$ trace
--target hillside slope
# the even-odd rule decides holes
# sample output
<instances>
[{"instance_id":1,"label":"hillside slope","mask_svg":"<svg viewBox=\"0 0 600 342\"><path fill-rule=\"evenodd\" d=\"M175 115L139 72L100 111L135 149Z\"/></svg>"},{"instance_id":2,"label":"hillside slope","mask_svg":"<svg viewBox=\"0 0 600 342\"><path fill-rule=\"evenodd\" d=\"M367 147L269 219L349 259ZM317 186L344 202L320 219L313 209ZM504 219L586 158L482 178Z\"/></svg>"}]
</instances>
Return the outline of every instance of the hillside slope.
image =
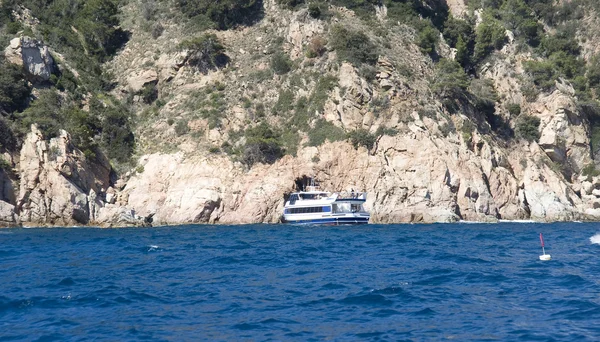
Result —
<instances>
[{"instance_id":1,"label":"hillside slope","mask_svg":"<svg viewBox=\"0 0 600 342\"><path fill-rule=\"evenodd\" d=\"M115 49L96 58L107 85L94 86L83 78L93 74L71 60L67 44L54 47L42 28L44 24L23 8L7 17L25 29L15 32L5 50L6 63L24 68L23 78L32 93L19 105L1 107L10 125L38 124L29 133L15 134L16 146L12 151L3 142L9 167L4 167L0 216L5 224L82 224L103 225L148 224L151 217L155 224L278 222L285 195L294 190L298 180L314 176L326 190L366 190L373 222L410 222L493 221L500 219L567 220L597 220L600 216L600 174L596 169L600 117L596 97L600 71L592 25L597 22L595 3L582 0L557 5L550 1L503 0L477 8L460 0L359 2L224 1L221 9L191 10L207 6L205 1L128 1L118 3L118 26L110 26L114 37L121 37ZM50 91L62 98L56 114L64 131L53 135L44 127L43 108L32 111ZM80 90L69 89L50 79L37 81L31 77L57 65L63 75L71 73ZM66 102L74 105L86 126L75 125ZM71 27L86 41L86 26L78 18ZM44 56L45 46L59 63L26 56ZM117 146L134 146L135 150L118 150Z\"/></svg>"}]
</instances>

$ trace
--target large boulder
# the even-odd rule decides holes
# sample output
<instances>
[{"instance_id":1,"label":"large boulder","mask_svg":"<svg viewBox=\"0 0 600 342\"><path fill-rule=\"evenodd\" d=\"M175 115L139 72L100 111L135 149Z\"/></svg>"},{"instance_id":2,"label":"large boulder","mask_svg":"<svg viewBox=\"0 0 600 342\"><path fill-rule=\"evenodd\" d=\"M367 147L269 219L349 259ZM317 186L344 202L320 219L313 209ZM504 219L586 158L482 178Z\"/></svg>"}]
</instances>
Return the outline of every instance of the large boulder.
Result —
<instances>
[{"instance_id":1,"label":"large boulder","mask_svg":"<svg viewBox=\"0 0 600 342\"><path fill-rule=\"evenodd\" d=\"M13 64L22 65L29 80L34 84L50 80L51 75L55 70L55 62L47 46L40 41L30 37L22 37L12 39L9 45L5 50L5 55L8 61Z\"/></svg>"},{"instance_id":2,"label":"large boulder","mask_svg":"<svg viewBox=\"0 0 600 342\"><path fill-rule=\"evenodd\" d=\"M558 90L547 96L540 98L537 102L531 105L530 110L531 114L539 117L541 121L540 128L540 135L539 144L550 158L554 162L564 165L569 165L577 173L586 165L591 163L590 153L589 149L590 143L587 130L586 121L577 108L577 104L574 98Z\"/></svg>"}]
</instances>

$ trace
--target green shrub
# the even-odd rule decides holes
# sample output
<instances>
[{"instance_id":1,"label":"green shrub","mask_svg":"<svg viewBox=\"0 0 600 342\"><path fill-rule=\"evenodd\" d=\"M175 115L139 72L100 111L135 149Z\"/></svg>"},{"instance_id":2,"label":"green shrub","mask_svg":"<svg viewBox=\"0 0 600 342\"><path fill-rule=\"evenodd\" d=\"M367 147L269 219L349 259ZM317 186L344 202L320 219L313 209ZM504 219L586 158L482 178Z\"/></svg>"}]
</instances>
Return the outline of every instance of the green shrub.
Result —
<instances>
[{"instance_id":1,"label":"green shrub","mask_svg":"<svg viewBox=\"0 0 600 342\"><path fill-rule=\"evenodd\" d=\"M281 142L284 149L285 154L291 155L295 157L297 155L297 151L300 144L301 137L297 130L289 127L285 127L281 135Z\"/></svg>"},{"instance_id":2,"label":"green shrub","mask_svg":"<svg viewBox=\"0 0 600 342\"><path fill-rule=\"evenodd\" d=\"M72 105L62 110L63 128L71 134L72 142L88 157L92 159L95 158L98 145L94 138L102 132L102 128L101 123L98 117L89 111L85 111L78 107Z\"/></svg>"},{"instance_id":3,"label":"green shrub","mask_svg":"<svg viewBox=\"0 0 600 342\"><path fill-rule=\"evenodd\" d=\"M233 28L239 25L249 25L261 19L263 15L263 10L262 1L258 0L221 0L217 1L207 0L176 0L176 3L181 12L190 18L195 22L210 21L215 28L222 30Z\"/></svg>"},{"instance_id":4,"label":"green shrub","mask_svg":"<svg viewBox=\"0 0 600 342\"><path fill-rule=\"evenodd\" d=\"M204 34L204 35L188 40L186 40L179 44L179 48L182 50L189 50L189 55L187 61L187 63L198 68L203 73L208 73L208 71L224 67L229 61L229 57L224 53L225 49L214 34Z\"/></svg>"},{"instance_id":5,"label":"green shrub","mask_svg":"<svg viewBox=\"0 0 600 342\"><path fill-rule=\"evenodd\" d=\"M549 57L553 54L557 52L563 52L570 55L577 56L580 54L581 48L575 36L574 32L567 30L562 30L553 35L547 35L542 39L538 48L538 52L545 57Z\"/></svg>"},{"instance_id":6,"label":"green shrub","mask_svg":"<svg viewBox=\"0 0 600 342\"><path fill-rule=\"evenodd\" d=\"M477 64L481 61L496 49L501 49L506 41L505 29L493 16L488 13L483 15L483 21L477 26L473 59Z\"/></svg>"},{"instance_id":7,"label":"green shrub","mask_svg":"<svg viewBox=\"0 0 600 342\"><path fill-rule=\"evenodd\" d=\"M144 86L140 91L138 91L137 95L139 95L144 103L148 104L152 104L158 97L158 90L155 83L152 82L145 85Z\"/></svg>"},{"instance_id":8,"label":"green shrub","mask_svg":"<svg viewBox=\"0 0 600 342\"><path fill-rule=\"evenodd\" d=\"M436 66L436 76L433 82L432 89L434 92L443 98L458 98L464 94L469 84L469 79L459 63L455 61L447 59L441 59Z\"/></svg>"},{"instance_id":9,"label":"green shrub","mask_svg":"<svg viewBox=\"0 0 600 342\"><path fill-rule=\"evenodd\" d=\"M332 28L330 42L334 50L336 50L338 57L341 60L350 62L355 66L359 66L363 63L373 65L375 64L378 58L377 47L364 32L350 30L340 25L337 25Z\"/></svg>"},{"instance_id":10,"label":"green shrub","mask_svg":"<svg viewBox=\"0 0 600 342\"><path fill-rule=\"evenodd\" d=\"M242 162L249 167L257 163L264 163L271 164L283 156L284 152L281 145L281 134L278 132L270 128L265 122L261 122L260 124L245 131L246 142L243 149L242 158Z\"/></svg>"},{"instance_id":11,"label":"green shrub","mask_svg":"<svg viewBox=\"0 0 600 342\"><path fill-rule=\"evenodd\" d=\"M6 119L0 116L0 147L9 151L15 151L17 148L17 138L11 127L10 122Z\"/></svg>"},{"instance_id":12,"label":"green shrub","mask_svg":"<svg viewBox=\"0 0 600 342\"><path fill-rule=\"evenodd\" d=\"M521 108L520 104L514 103L508 103L506 106L506 108L511 116L514 117L519 116L521 112Z\"/></svg>"},{"instance_id":13,"label":"green shrub","mask_svg":"<svg viewBox=\"0 0 600 342\"><path fill-rule=\"evenodd\" d=\"M375 12L373 7L382 3L378 0L331 0L331 3L336 6L340 6L345 7L354 11L359 17L366 18L370 16L374 15Z\"/></svg>"},{"instance_id":14,"label":"green shrub","mask_svg":"<svg viewBox=\"0 0 600 342\"><path fill-rule=\"evenodd\" d=\"M382 126L379 126L375 133L375 136L384 136L382 135L391 136L395 136L399 133L397 129L395 128L390 128Z\"/></svg>"},{"instance_id":15,"label":"green shrub","mask_svg":"<svg viewBox=\"0 0 600 342\"><path fill-rule=\"evenodd\" d=\"M327 140L331 142L340 141L346 139L346 135L343 129L336 126L332 123L323 119L319 119L315 124L315 127L308 132L309 141L308 142L308 146L320 146Z\"/></svg>"},{"instance_id":16,"label":"green shrub","mask_svg":"<svg viewBox=\"0 0 600 342\"><path fill-rule=\"evenodd\" d=\"M600 170L597 169L595 164L591 163L583 167L581 171L581 174L585 176L595 177L600 176Z\"/></svg>"},{"instance_id":17,"label":"green shrub","mask_svg":"<svg viewBox=\"0 0 600 342\"><path fill-rule=\"evenodd\" d=\"M305 1L303 0L276 0L277 3L285 7L292 9L296 7L305 3Z\"/></svg>"},{"instance_id":18,"label":"green shrub","mask_svg":"<svg viewBox=\"0 0 600 342\"><path fill-rule=\"evenodd\" d=\"M598 87L600 84L600 60L599 56L596 55L588 62L586 76L588 80L588 83L590 87Z\"/></svg>"},{"instance_id":19,"label":"green shrub","mask_svg":"<svg viewBox=\"0 0 600 342\"><path fill-rule=\"evenodd\" d=\"M287 113L293 109L294 105L294 93L290 90L281 90L279 94L277 102L273 108L273 112L275 115L279 115Z\"/></svg>"},{"instance_id":20,"label":"green shrub","mask_svg":"<svg viewBox=\"0 0 600 342\"><path fill-rule=\"evenodd\" d=\"M176 135L179 136L183 135L189 132L190 128L189 130L188 121L186 120L178 120L174 128Z\"/></svg>"},{"instance_id":21,"label":"green shrub","mask_svg":"<svg viewBox=\"0 0 600 342\"><path fill-rule=\"evenodd\" d=\"M577 56L571 55L563 51L559 51L552 54L549 59L552 64L559 74L567 78L571 79L584 74L585 66L585 62L582 60L577 58Z\"/></svg>"},{"instance_id":22,"label":"green shrub","mask_svg":"<svg viewBox=\"0 0 600 342\"><path fill-rule=\"evenodd\" d=\"M14 35L16 34L23 29L23 27L21 23L17 21L11 21L6 24L6 33L10 35Z\"/></svg>"},{"instance_id":23,"label":"green shrub","mask_svg":"<svg viewBox=\"0 0 600 342\"><path fill-rule=\"evenodd\" d=\"M374 83L376 80L377 71L376 67L366 64L362 64L358 69L358 75L364 79L369 83Z\"/></svg>"},{"instance_id":24,"label":"green shrub","mask_svg":"<svg viewBox=\"0 0 600 342\"><path fill-rule=\"evenodd\" d=\"M419 33L417 39L417 44L423 54L433 55L436 53L435 46L439 39L439 32L431 25L426 24L421 27L418 31Z\"/></svg>"},{"instance_id":25,"label":"green shrub","mask_svg":"<svg viewBox=\"0 0 600 342\"><path fill-rule=\"evenodd\" d=\"M466 120L462 122L461 131L461 135L463 140L467 145L471 143L473 132L475 128L472 122L467 120Z\"/></svg>"},{"instance_id":26,"label":"green shrub","mask_svg":"<svg viewBox=\"0 0 600 342\"><path fill-rule=\"evenodd\" d=\"M539 131L540 119L534 116L528 115L520 115L516 123L516 133L517 137L524 139L530 142L539 140L540 135Z\"/></svg>"},{"instance_id":27,"label":"green shrub","mask_svg":"<svg viewBox=\"0 0 600 342\"><path fill-rule=\"evenodd\" d=\"M61 127L61 102L62 100L54 90L48 89L40 92L38 97L34 100L28 108L18 115L19 120L17 121L20 125L19 129L22 134L27 134L30 130L31 124L37 124L45 139L49 139L57 136L58 132Z\"/></svg>"},{"instance_id":28,"label":"green shrub","mask_svg":"<svg viewBox=\"0 0 600 342\"><path fill-rule=\"evenodd\" d=\"M312 58L319 57L323 55L326 51L326 47L327 41L323 38L319 36L315 36L317 37L312 38L307 47L307 54L306 52L307 57Z\"/></svg>"},{"instance_id":29,"label":"green shrub","mask_svg":"<svg viewBox=\"0 0 600 342\"><path fill-rule=\"evenodd\" d=\"M461 64L464 68L468 68L471 63L471 57L473 53L475 42L475 34L471 24L465 20L457 19L449 17L443 32L444 37L450 46L457 49L456 50L455 60Z\"/></svg>"},{"instance_id":30,"label":"green shrub","mask_svg":"<svg viewBox=\"0 0 600 342\"><path fill-rule=\"evenodd\" d=\"M517 38L522 38L529 44L536 47L540 41L540 32L542 31L542 27L537 22L535 18L532 14L532 10L524 0L505 0L500 9L501 16L504 23L509 30L512 30Z\"/></svg>"},{"instance_id":31,"label":"green shrub","mask_svg":"<svg viewBox=\"0 0 600 342\"><path fill-rule=\"evenodd\" d=\"M1 56L0 58L0 112L10 113L17 110L21 110L25 107L27 98L29 97L31 91L26 81L22 69L12 64L5 62Z\"/></svg>"},{"instance_id":32,"label":"green shrub","mask_svg":"<svg viewBox=\"0 0 600 342\"><path fill-rule=\"evenodd\" d=\"M6 172L7 173L12 173L12 164L3 157L0 156L0 169Z\"/></svg>"},{"instance_id":33,"label":"green shrub","mask_svg":"<svg viewBox=\"0 0 600 342\"><path fill-rule=\"evenodd\" d=\"M164 28L162 24L160 23L155 23L152 27L151 36L155 39L159 38L163 33L164 32Z\"/></svg>"},{"instance_id":34,"label":"green shrub","mask_svg":"<svg viewBox=\"0 0 600 342\"><path fill-rule=\"evenodd\" d=\"M369 105L370 110L372 110L374 115L379 118L379 115L387 110L391 107L390 98L386 95L383 96L379 96L373 97L371 102Z\"/></svg>"},{"instance_id":35,"label":"green shrub","mask_svg":"<svg viewBox=\"0 0 600 342\"><path fill-rule=\"evenodd\" d=\"M135 145L135 138L132 132L130 118L130 114L128 110L122 106L113 104L103 104L98 101L93 101L91 105L90 111L99 117L101 121L100 145L107 153L108 157L122 163L129 161L134 151Z\"/></svg>"},{"instance_id":36,"label":"green shrub","mask_svg":"<svg viewBox=\"0 0 600 342\"><path fill-rule=\"evenodd\" d=\"M465 20L455 18L450 16L445 24L445 27L443 31L443 35L448 44L452 47L455 48L458 43L459 39L461 39L466 42L474 41L474 34L473 29L471 24Z\"/></svg>"},{"instance_id":37,"label":"green shrub","mask_svg":"<svg viewBox=\"0 0 600 342\"><path fill-rule=\"evenodd\" d=\"M292 68L292 62L287 54L282 52L278 52L273 55L271 59L270 64L271 68L275 73L280 75L288 73Z\"/></svg>"},{"instance_id":38,"label":"green shrub","mask_svg":"<svg viewBox=\"0 0 600 342\"><path fill-rule=\"evenodd\" d=\"M54 83L56 88L62 91L68 91L72 93L76 92L77 88L79 87L79 83L75 75L67 67L63 67L56 75L51 75L56 77L56 81Z\"/></svg>"},{"instance_id":39,"label":"green shrub","mask_svg":"<svg viewBox=\"0 0 600 342\"><path fill-rule=\"evenodd\" d=\"M359 146L363 146L367 148L367 150L371 150L375 143L377 138L374 134L368 133L370 132L362 128L348 133L348 137L356 150Z\"/></svg>"},{"instance_id":40,"label":"green shrub","mask_svg":"<svg viewBox=\"0 0 600 342\"><path fill-rule=\"evenodd\" d=\"M217 91L223 91L226 89L226 85L227 84L223 83L217 81L214 86Z\"/></svg>"},{"instance_id":41,"label":"green shrub","mask_svg":"<svg viewBox=\"0 0 600 342\"><path fill-rule=\"evenodd\" d=\"M524 69L526 73L531 79L534 84L539 88L544 91L551 91L555 86L555 81L557 78L555 67L552 62L544 61L527 61L523 63Z\"/></svg>"},{"instance_id":42,"label":"green shrub","mask_svg":"<svg viewBox=\"0 0 600 342\"><path fill-rule=\"evenodd\" d=\"M310 16L315 19L320 17L322 13L322 11L321 7L327 5L316 2L311 2L308 7L308 11Z\"/></svg>"}]
</instances>

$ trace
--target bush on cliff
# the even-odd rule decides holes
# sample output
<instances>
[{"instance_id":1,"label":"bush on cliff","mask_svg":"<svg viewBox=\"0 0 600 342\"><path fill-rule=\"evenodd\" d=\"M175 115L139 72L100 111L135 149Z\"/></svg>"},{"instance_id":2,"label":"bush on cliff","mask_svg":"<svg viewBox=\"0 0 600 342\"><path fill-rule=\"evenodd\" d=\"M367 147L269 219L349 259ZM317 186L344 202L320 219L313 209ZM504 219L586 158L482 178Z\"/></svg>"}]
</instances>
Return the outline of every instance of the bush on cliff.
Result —
<instances>
[{"instance_id":1,"label":"bush on cliff","mask_svg":"<svg viewBox=\"0 0 600 342\"><path fill-rule=\"evenodd\" d=\"M224 67L229 62L229 58L225 53L225 48L214 34L204 34L204 35L187 40L186 40L179 44L179 49L189 51L187 63L198 68L201 72L205 74L212 70Z\"/></svg>"},{"instance_id":2,"label":"bush on cliff","mask_svg":"<svg viewBox=\"0 0 600 342\"><path fill-rule=\"evenodd\" d=\"M501 49L507 39L505 34L505 30L501 23L489 13L484 13L483 20L477 28L475 42L473 59L475 63L479 63L481 61L495 50L497 49Z\"/></svg>"},{"instance_id":3,"label":"bush on cliff","mask_svg":"<svg viewBox=\"0 0 600 342\"><path fill-rule=\"evenodd\" d=\"M61 111L62 99L56 92L50 89L46 89L41 91L36 99L34 99L29 107L21 113L18 114L16 122L19 124L19 131L22 136L30 132L30 128L32 124L37 124L38 128L42 133L46 139L56 137L61 126Z\"/></svg>"},{"instance_id":4,"label":"bush on cliff","mask_svg":"<svg viewBox=\"0 0 600 342\"><path fill-rule=\"evenodd\" d=\"M276 0L276 2L284 7L286 7L292 9L296 7L305 3L305 1L303 0Z\"/></svg>"},{"instance_id":5,"label":"bush on cliff","mask_svg":"<svg viewBox=\"0 0 600 342\"><path fill-rule=\"evenodd\" d=\"M308 142L308 146L319 146L323 144L327 140L331 142L339 141L343 140L347 138L346 134L342 128L336 126L332 123L323 119L318 119L313 127L308 133L309 140Z\"/></svg>"},{"instance_id":6,"label":"bush on cliff","mask_svg":"<svg viewBox=\"0 0 600 342\"><path fill-rule=\"evenodd\" d=\"M283 52L276 52L272 57L270 63L271 68L276 74L281 75L288 73L292 68L293 64L291 60L288 55Z\"/></svg>"},{"instance_id":7,"label":"bush on cliff","mask_svg":"<svg viewBox=\"0 0 600 342\"><path fill-rule=\"evenodd\" d=\"M132 131L130 118L128 110L119 104L104 104L98 101L94 101L91 110L100 117L101 123L100 145L106 152L109 158L113 159L121 163L129 162L134 151L135 145L135 138Z\"/></svg>"},{"instance_id":8,"label":"bush on cliff","mask_svg":"<svg viewBox=\"0 0 600 342\"><path fill-rule=\"evenodd\" d=\"M217 1L205 0L176 0L176 4L180 11L193 21L200 22L210 22L214 28L221 30L225 30L233 28L239 25L249 25L261 19L263 15L263 8L261 0L221 0Z\"/></svg>"},{"instance_id":9,"label":"bush on cliff","mask_svg":"<svg viewBox=\"0 0 600 342\"><path fill-rule=\"evenodd\" d=\"M505 26L515 34L515 36L523 40L532 46L537 46L540 41L540 36L543 29L532 14L532 10L524 0L505 0L501 6L499 11L502 19Z\"/></svg>"},{"instance_id":10,"label":"bush on cliff","mask_svg":"<svg viewBox=\"0 0 600 342\"><path fill-rule=\"evenodd\" d=\"M551 91L555 86L555 81L557 77L556 71L554 66L551 62L547 61L527 61L523 63L523 65L526 74L530 77L533 82L535 86L544 91Z\"/></svg>"},{"instance_id":11,"label":"bush on cliff","mask_svg":"<svg viewBox=\"0 0 600 342\"><path fill-rule=\"evenodd\" d=\"M453 60L445 59L441 59L439 63L436 66L436 76L433 82L432 89L434 92L443 98L459 98L465 93L469 84L469 80L467 75L459 63Z\"/></svg>"},{"instance_id":12,"label":"bush on cliff","mask_svg":"<svg viewBox=\"0 0 600 342\"><path fill-rule=\"evenodd\" d=\"M473 30L473 24L465 20L457 19L453 17L449 17L446 23L443 32L444 38L452 48L456 48L455 60L461 64L465 68L469 67L472 54L473 54L475 42L475 34Z\"/></svg>"},{"instance_id":13,"label":"bush on cliff","mask_svg":"<svg viewBox=\"0 0 600 342\"><path fill-rule=\"evenodd\" d=\"M23 72L20 68L12 64L6 63L1 56L0 59L0 113L11 113L17 110L21 110L25 107L27 99L30 93L30 90L24 77Z\"/></svg>"},{"instance_id":14,"label":"bush on cliff","mask_svg":"<svg viewBox=\"0 0 600 342\"><path fill-rule=\"evenodd\" d=\"M19 11L21 6L30 10L33 16L39 20L38 30L42 35L45 41L56 49L68 54L72 60L77 62L78 68L83 69L90 66L88 61L91 57L96 62L103 62L110 58L129 38L128 33L119 28L118 10L119 0L56 0L50 1L28 0L4 0L1 5L1 11Z\"/></svg>"},{"instance_id":15,"label":"bush on cliff","mask_svg":"<svg viewBox=\"0 0 600 342\"><path fill-rule=\"evenodd\" d=\"M521 115L516 123L516 133L518 137L526 140L530 142L539 140L540 135L539 130L540 120L538 117L529 115Z\"/></svg>"},{"instance_id":16,"label":"bush on cliff","mask_svg":"<svg viewBox=\"0 0 600 342\"><path fill-rule=\"evenodd\" d=\"M273 163L284 155L281 142L281 134L277 131L268 126L266 122L261 122L260 124L245 131L246 142L243 148L242 155L242 162L249 167L257 163L262 163L271 164Z\"/></svg>"},{"instance_id":17,"label":"bush on cliff","mask_svg":"<svg viewBox=\"0 0 600 342\"><path fill-rule=\"evenodd\" d=\"M347 61L358 67L363 63L371 65L375 64L378 58L377 47L364 32L348 29L341 25L337 25L332 28L330 43L333 48L337 53L337 55L340 60Z\"/></svg>"},{"instance_id":18,"label":"bush on cliff","mask_svg":"<svg viewBox=\"0 0 600 342\"><path fill-rule=\"evenodd\" d=\"M355 130L348 133L348 137L356 150L359 146L363 146L367 148L367 150L371 150L375 143L377 138L374 134L372 134L367 130L361 128L356 130Z\"/></svg>"}]
</instances>

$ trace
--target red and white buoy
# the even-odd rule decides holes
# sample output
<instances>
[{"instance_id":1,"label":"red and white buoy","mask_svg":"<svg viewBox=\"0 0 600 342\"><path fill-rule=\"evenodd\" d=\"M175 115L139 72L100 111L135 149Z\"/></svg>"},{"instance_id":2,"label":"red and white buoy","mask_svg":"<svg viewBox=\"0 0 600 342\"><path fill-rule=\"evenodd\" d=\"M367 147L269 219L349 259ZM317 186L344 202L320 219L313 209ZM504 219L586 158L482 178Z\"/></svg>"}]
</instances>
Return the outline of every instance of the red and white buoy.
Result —
<instances>
[{"instance_id":1,"label":"red and white buoy","mask_svg":"<svg viewBox=\"0 0 600 342\"><path fill-rule=\"evenodd\" d=\"M551 255L547 254L545 254L544 245L544 243L542 233L540 233L540 240L543 253L543 254L539 256L539 259L543 261L546 261L551 260Z\"/></svg>"}]
</instances>

